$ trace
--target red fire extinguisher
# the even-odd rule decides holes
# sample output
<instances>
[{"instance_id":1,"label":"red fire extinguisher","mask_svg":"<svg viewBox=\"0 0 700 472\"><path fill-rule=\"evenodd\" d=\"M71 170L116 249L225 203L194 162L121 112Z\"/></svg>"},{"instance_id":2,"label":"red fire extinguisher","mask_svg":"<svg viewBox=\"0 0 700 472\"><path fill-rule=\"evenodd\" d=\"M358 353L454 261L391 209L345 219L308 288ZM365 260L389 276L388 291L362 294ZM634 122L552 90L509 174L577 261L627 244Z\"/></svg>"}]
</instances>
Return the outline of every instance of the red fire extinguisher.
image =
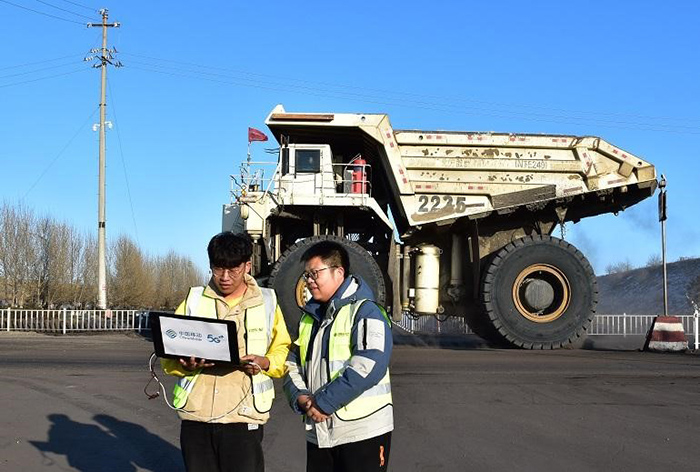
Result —
<instances>
[{"instance_id":1,"label":"red fire extinguisher","mask_svg":"<svg viewBox=\"0 0 700 472\"><path fill-rule=\"evenodd\" d=\"M352 173L352 193L367 193L368 183L366 178L366 174L365 169L366 161L360 157L353 160L354 167Z\"/></svg>"}]
</instances>

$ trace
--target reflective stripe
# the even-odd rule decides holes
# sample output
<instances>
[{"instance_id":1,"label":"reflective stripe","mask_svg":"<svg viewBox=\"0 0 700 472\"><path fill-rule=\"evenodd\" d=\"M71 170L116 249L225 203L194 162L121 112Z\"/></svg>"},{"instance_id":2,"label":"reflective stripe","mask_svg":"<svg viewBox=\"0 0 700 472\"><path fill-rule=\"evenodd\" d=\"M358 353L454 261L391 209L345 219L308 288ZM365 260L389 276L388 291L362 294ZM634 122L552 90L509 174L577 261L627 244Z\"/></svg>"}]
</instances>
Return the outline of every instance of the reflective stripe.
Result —
<instances>
[{"instance_id":1,"label":"reflective stripe","mask_svg":"<svg viewBox=\"0 0 700 472\"><path fill-rule=\"evenodd\" d=\"M265 313L267 317L267 326L268 346L272 337L272 331L276 314L277 301L275 292L271 289L265 288L260 288L262 295L265 308Z\"/></svg>"},{"instance_id":2,"label":"reflective stripe","mask_svg":"<svg viewBox=\"0 0 700 472\"><path fill-rule=\"evenodd\" d=\"M391 392L391 387L389 382L384 383L380 381L380 383L367 390L361 394L359 398L366 397L370 397L388 394L392 393Z\"/></svg>"},{"instance_id":3,"label":"reflective stripe","mask_svg":"<svg viewBox=\"0 0 700 472\"><path fill-rule=\"evenodd\" d=\"M375 319L364 319L363 322L358 324L358 344L364 346L364 349L371 350L377 350L384 353L385 335L386 324L383 321Z\"/></svg>"},{"instance_id":4,"label":"reflective stripe","mask_svg":"<svg viewBox=\"0 0 700 472\"><path fill-rule=\"evenodd\" d=\"M335 371L342 373L349 364L350 360L339 360L335 361L331 361L329 364L329 370L332 372L337 372Z\"/></svg>"},{"instance_id":5,"label":"reflective stripe","mask_svg":"<svg viewBox=\"0 0 700 472\"><path fill-rule=\"evenodd\" d=\"M245 323L247 335L246 344L246 353L265 356L270 345L271 333L270 323L267 322L271 317L274 322L274 317L276 305L269 302L261 305L247 308L245 315ZM256 410L261 413L267 413L271 408L275 395L272 380L261 371L257 374L252 376L253 403ZM268 292L267 298L272 301ZM273 313L268 312L269 307ZM262 299L265 300L265 294Z\"/></svg>"},{"instance_id":6,"label":"reflective stripe","mask_svg":"<svg viewBox=\"0 0 700 472\"><path fill-rule=\"evenodd\" d=\"M361 377L366 378L372 370L377 363L373 360L363 356L359 356L355 355L350 359L349 363L349 367L354 371L358 373Z\"/></svg>"},{"instance_id":7,"label":"reflective stripe","mask_svg":"<svg viewBox=\"0 0 700 472\"><path fill-rule=\"evenodd\" d=\"M202 297L205 287L191 287L189 291L188 295L186 299L186 307L185 312L186 316L202 316L197 314L197 310L199 306L199 304L203 297ZM206 309L203 311L207 312L210 311Z\"/></svg>"},{"instance_id":8,"label":"reflective stripe","mask_svg":"<svg viewBox=\"0 0 700 472\"><path fill-rule=\"evenodd\" d=\"M288 373L288 377L291 381L294 386L299 390L307 390L307 386L304 381L303 377L298 373L292 373L290 368Z\"/></svg>"},{"instance_id":9,"label":"reflective stripe","mask_svg":"<svg viewBox=\"0 0 700 472\"><path fill-rule=\"evenodd\" d=\"M268 377L263 376L263 379L259 382L254 382L254 393L257 394L263 393L271 389L274 389L274 385L271 379Z\"/></svg>"},{"instance_id":10,"label":"reflective stripe","mask_svg":"<svg viewBox=\"0 0 700 472\"><path fill-rule=\"evenodd\" d=\"M189 376L187 376L180 378L177 383L180 387L186 390L191 390L192 385L194 385L194 378L195 378L197 374Z\"/></svg>"},{"instance_id":11,"label":"reflective stripe","mask_svg":"<svg viewBox=\"0 0 700 472\"><path fill-rule=\"evenodd\" d=\"M192 390L201 370L193 375L183 377L178 380L174 387L173 394L173 406L176 408L181 408L185 406L188 397Z\"/></svg>"},{"instance_id":12,"label":"reflective stripe","mask_svg":"<svg viewBox=\"0 0 700 472\"><path fill-rule=\"evenodd\" d=\"M285 363L287 367L287 375L284 383L291 382L297 390L307 390L308 388L302 373L303 370L300 364L299 355L298 351L291 349L288 358Z\"/></svg>"}]
</instances>

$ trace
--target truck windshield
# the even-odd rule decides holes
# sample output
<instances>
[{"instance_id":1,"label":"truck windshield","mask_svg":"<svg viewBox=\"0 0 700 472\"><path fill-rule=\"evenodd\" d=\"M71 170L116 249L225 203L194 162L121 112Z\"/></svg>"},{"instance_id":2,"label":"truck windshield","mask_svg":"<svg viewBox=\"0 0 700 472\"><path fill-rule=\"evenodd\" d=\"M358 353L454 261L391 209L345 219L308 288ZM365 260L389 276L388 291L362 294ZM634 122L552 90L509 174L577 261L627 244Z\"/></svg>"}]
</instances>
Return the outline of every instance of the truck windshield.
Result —
<instances>
[{"instance_id":1,"label":"truck windshield","mask_svg":"<svg viewBox=\"0 0 700 472\"><path fill-rule=\"evenodd\" d=\"M295 169L296 173L317 173L321 171L320 160L321 150L303 150L297 149L295 152L296 163L295 161Z\"/></svg>"}]
</instances>

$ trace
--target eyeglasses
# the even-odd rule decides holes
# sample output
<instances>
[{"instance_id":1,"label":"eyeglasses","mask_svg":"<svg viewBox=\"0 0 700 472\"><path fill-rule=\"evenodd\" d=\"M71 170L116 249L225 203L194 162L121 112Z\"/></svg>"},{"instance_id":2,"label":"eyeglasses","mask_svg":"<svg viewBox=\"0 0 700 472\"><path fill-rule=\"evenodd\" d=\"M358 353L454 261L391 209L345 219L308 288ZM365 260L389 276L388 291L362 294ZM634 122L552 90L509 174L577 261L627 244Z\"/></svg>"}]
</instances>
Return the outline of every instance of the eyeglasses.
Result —
<instances>
[{"instance_id":1,"label":"eyeglasses","mask_svg":"<svg viewBox=\"0 0 700 472\"><path fill-rule=\"evenodd\" d=\"M227 273L232 277L240 275L245 269L247 263L243 263L236 267L232 268L212 267L211 269L214 276L218 278L222 278Z\"/></svg>"},{"instance_id":2,"label":"eyeglasses","mask_svg":"<svg viewBox=\"0 0 700 472\"><path fill-rule=\"evenodd\" d=\"M303 272L302 275L303 279L308 282L310 279L315 281L319 278L319 273L327 269L336 268L339 266L328 266L330 267L326 267L318 269L311 269L313 270Z\"/></svg>"}]
</instances>

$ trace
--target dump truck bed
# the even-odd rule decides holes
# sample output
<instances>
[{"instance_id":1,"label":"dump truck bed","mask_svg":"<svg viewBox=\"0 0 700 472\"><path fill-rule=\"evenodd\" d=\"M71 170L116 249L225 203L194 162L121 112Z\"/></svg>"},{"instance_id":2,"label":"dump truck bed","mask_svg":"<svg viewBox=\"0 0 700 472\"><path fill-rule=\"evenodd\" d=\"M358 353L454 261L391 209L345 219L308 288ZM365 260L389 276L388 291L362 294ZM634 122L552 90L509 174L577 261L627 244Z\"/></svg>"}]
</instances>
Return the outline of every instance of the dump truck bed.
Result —
<instances>
[{"instance_id":1,"label":"dump truck bed","mask_svg":"<svg viewBox=\"0 0 700 472\"><path fill-rule=\"evenodd\" d=\"M401 230L419 225L434 224L447 224L463 217L473 219L498 218L518 210L540 210L545 207L556 209L560 220L577 220L586 216L621 210L653 194L656 187L656 172L654 166L639 157L621 149L598 137L533 134L407 130L394 130L386 114L311 114L288 113L279 105L268 117L267 124L279 141L330 144L334 155L352 156L359 152L373 167L375 176L379 170L386 178L383 182L388 186L383 197L381 190L375 195L379 202L391 206L397 195L401 206L391 208Z\"/></svg>"}]
</instances>

